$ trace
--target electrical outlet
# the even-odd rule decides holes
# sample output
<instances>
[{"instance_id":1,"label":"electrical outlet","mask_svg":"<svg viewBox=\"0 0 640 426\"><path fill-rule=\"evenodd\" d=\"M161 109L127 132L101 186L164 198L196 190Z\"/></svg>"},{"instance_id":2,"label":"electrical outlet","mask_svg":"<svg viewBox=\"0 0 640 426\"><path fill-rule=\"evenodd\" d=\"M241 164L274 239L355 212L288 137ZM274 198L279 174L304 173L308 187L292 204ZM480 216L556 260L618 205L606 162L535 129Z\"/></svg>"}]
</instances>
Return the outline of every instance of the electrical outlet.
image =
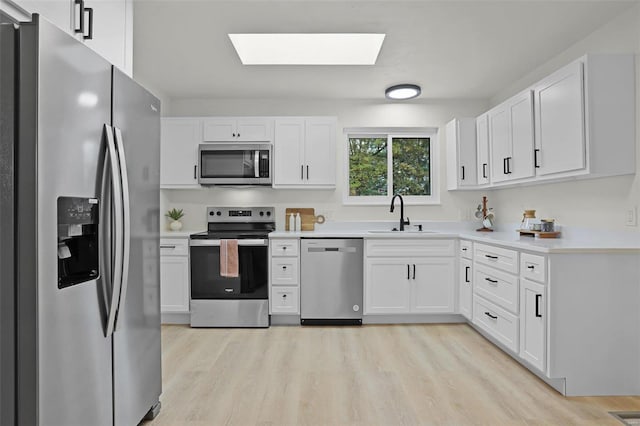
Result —
<instances>
[{"instance_id":1,"label":"electrical outlet","mask_svg":"<svg viewBox=\"0 0 640 426\"><path fill-rule=\"evenodd\" d=\"M634 206L627 209L626 214L626 225L629 226L637 226L638 222L637 221L637 206Z\"/></svg>"}]
</instances>

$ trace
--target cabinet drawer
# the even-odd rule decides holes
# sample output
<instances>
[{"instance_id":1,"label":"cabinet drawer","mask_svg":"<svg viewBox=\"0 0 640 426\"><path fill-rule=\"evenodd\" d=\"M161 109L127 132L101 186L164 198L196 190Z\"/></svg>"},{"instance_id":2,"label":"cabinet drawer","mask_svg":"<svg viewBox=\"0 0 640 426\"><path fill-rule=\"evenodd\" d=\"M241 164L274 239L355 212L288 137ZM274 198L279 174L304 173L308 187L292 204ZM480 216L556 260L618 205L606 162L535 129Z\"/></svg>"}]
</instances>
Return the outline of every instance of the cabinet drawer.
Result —
<instances>
[{"instance_id":1,"label":"cabinet drawer","mask_svg":"<svg viewBox=\"0 0 640 426\"><path fill-rule=\"evenodd\" d=\"M546 258L542 256L525 253L521 253L520 264L521 275L526 278L543 283L546 282Z\"/></svg>"},{"instance_id":2,"label":"cabinet drawer","mask_svg":"<svg viewBox=\"0 0 640 426\"><path fill-rule=\"evenodd\" d=\"M272 287L271 292L271 314L299 314L299 287L287 287L283 286L281 287Z\"/></svg>"},{"instance_id":3,"label":"cabinet drawer","mask_svg":"<svg viewBox=\"0 0 640 426\"><path fill-rule=\"evenodd\" d=\"M275 257L276 256L299 256L299 239L278 239L271 241L271 255Z\"/></svg>"},{"instance_id":4,"label":"cabinet drawer","mask_svg":"<svg viewBox=\"0 0 640 426\"><path fill-rule=\"evenodd\" d=\"M459 251L460 249L460 256L467 259L472 259L473 255L472 250L472 242L467 240L460 240Z\"/></svg>"},{"instance_id":5,"label":"cabinet drawer","mask_svg":"<svg viewBox=\"0 0 640 426\"><path fill-rule=\"evenodd\" d=\"M473 322L496 339L514 353L518 353L518 341L519 327L518 318L490 302L476 295L474 297Z\"/></svg>"},{"instance_id":6,"label":"cabinet drawer","mask_svg":"<svg viewBox=\"0 0 640 426\"><path fill-rule=\"evenodd\" d=\"M160 252L161 256L184 256L188 255L189 240L180 238L161 238L160 241Z\"/></svg>"},{"instance_id":7,"label":"cabinet drawer","mask_svg":"<svg viewBox=\"0 0 640 426\"><path fill-rule=\"evenodd\" d=\"M477 265L475 269L475 276L474 280L476 293L498 305L499 306L516 314L518 313L518 277L481 265Z\"/></svg>"},{"instance_id":8,"label":"cabinet drawer","mask_svg":"<svg viewBox=\"0 0 640 426\"><path fill-rule=\"evenodd\" d=\"M299 285L298 264L298 257L283 257L281 258L272 258L271 265L271 269L272 285Z\"/></svg>"},{"instance_id":9,"label":"cabinet drawer","mask_svg":"<svg viewBox=\"0 0 640 426\"><path fill-rule=\"evenodd\" d=\"M476 243L474 246L474 258L476 262L488 265L514 274L518 274L518 252L513 250Z\"/></svg>"},{"instance_id":10,"label":"cabinet drawer","mask_svg":"<svg viewBox=\"0 0 640 426\"><path fill-rule=\"evenodd\" d=\"M417 240L411 239L368 239L366 242L366 257L410 257L433 256L455 256L455 241L442 239Z\"/></svg>"}]
</instances>

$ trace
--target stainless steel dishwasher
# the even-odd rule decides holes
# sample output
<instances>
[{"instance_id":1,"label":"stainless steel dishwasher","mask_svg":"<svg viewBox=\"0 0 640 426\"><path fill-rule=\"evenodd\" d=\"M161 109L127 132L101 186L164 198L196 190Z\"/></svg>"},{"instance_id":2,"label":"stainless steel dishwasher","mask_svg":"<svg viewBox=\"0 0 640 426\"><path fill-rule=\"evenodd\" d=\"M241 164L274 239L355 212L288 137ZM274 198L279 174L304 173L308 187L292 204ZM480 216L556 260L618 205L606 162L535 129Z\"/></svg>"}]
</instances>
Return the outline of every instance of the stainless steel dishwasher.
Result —
<instances>
[{"instance_id":1,"label":"stainless steel dishwasher","mask_svg":"<svg viewBox=\"0 0 640 426\"><path fill-rule=\"evenodd\" d=\"M362 325L363 283L363 239L302 239L301 244L302 251L301 258L301 324L306 325L334 324L341 325Z\"/></svg>"}]
</instances>

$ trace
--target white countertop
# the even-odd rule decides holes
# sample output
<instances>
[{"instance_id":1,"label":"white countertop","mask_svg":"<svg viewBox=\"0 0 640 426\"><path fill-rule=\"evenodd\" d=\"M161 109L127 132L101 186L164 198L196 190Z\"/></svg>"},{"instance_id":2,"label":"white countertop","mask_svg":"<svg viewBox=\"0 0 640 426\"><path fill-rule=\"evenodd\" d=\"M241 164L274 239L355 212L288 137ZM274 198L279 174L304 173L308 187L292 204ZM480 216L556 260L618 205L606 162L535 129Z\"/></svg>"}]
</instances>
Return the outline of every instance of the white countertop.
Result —
<instances>
[{"instance_id":1,"label":"white countertop","mask_svg":"<svg viewBox=\"0 0 640 426\"><path fill-rule=\"evenodd\" d=\"M416 222L422 224L424 231L396 232L378 233L371 230L389 230L398 223L393 222L328 222L322 225L317 225L314 231L295 232L277 231L270 234L270 238L344 238L389 239L404 238L415 239L450 238L459 238L537 252L546 253L587 253L616 252L640 252L640 232L634 231L606 231L563 227L561 237L554 239L542 239L529 236L521 236L515 231L517 224L504 227L508 230L498 230L494 232L478 232L474 229L479 225L474 222ZM413 225L409 227L414 229Z\"/></svg>"}]
</instances>

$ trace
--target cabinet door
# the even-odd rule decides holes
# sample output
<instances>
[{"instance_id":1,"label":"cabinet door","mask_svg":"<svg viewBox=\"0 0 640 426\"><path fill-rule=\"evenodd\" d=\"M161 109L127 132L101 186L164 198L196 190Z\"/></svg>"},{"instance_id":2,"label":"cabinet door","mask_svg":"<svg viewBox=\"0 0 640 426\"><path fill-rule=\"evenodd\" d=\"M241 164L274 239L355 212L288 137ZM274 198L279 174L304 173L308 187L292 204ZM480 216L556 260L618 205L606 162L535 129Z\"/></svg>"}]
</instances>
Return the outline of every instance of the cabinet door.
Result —
<instances>
[{"instance_id":1,"label":"cabinet door","mask_svg":"<svg viewBox=\"0 0 640 426\"><path fill-rule=\"evenodd\" d=\"M447 167L447 189L452 190L467 186L473 186L477 183L476 160L476 140L475 119L465 118L453 120L446 125Z\"/></svg>"},{"instance_id":2,"label":"cabinet door","mask_svg":"<svg viewBox=\"0 0 640 426\"><path fill-rule=\"evenodd\" d=\"M410 262L402 259L384 258L377 259L368 259L366 263L365 289L365 314L385 314L410 313Z\"/></svg>"},{"instance_id":3,"label":"cabinet door","mask_svg":"<svg viewBox=\"0 0 640 426\"><path fill-rule=\"evenodd\" d=\"M265 118L238 118L236 125L236 136L235 140L243 141L270 142L273 140L273 120Z\"/></svg>"},{"instance_id":4,"label":"cabinet door","mask_svg":"<svg viewBox=\"0 0 640 426\"><path fill-rule=\"evenodd\" d=\"M454 313L455 309L454 305L455 285L455 262L453 258L416 258L410 260L411 265L411 313Z\"/></svg>"},{"instance_id":5,"label":"cabinet door","mask_svg":"<svg viewBox=\"0 0 640 426\"><path fill-rule=\"evenodd\" d=\"M202 139L202 132L200 120L188 119L163 119L161 122L161 187L170 187L193 186L197 185L197 154L198 146Z\"/></svg>"},{"instance_id":6,"label":"cabinet door","mask_svg":"<svg viewBox=\"0 0 640 426\"><path fill-rule=\"evenodd\" d=\"M236 122L236 118L211 118L203 120L203 140L207 142L214 141L233 141L237 140Z\"/></svg>"},{"instance_id":7,"label":"cabinet door","mask_svg":"<svg viewBox=\"0 0 640 426\"><path fill-rule=\"evenodd\" d=\"M274 156L274 170L273 183L274 187L280 185L302 185L304 176L303 156L304 130L304 119L300 118L275 119Z\"/></svg>"},{"instance_id":8,"label":"cabinet door","mask_svg":"<svg viewBox=\"0 0 640 426\"><path fill-rule=\"evenodd\" d=\"M460 259L459 280L459 312L470 321L472 320L472 297L473 293L472 278L473 277L472 264L471 260L462 258Z\"/></svg>"},{"instance_id":9,"label":"cabinet door","mask_svg":"<svg viewBox=\"0 0 640 426\"><path fill-rule=\"evenodd\" d=\"M161 308L161 312L189 312L189 259L185 256L161 256L160 268Z\"/></svg>"},{"instance_id":10,"label":"cabinet door","mask_svg":"<svg viewBox=\"0 0 640 426\"><path fill-rule=\"evenodd\" d=\"M509 179L506 163L507 158L511 156L510 116L508 106L504 104L488 112L489 141L490 145L490 158L491 182L494 183L505 181Z\"/></svg>"},{"instance_id":11,"label":"cabinet door","mask_svg":"<svg viewBox=\"0 0 640 426\"><path fill-rule=\"evenodd\" d=\"M89 7L93 9L93 20L91 24L85 15L85 25L92 25L92 39L85 40L85 43L108 60L119 68L131 75L131 64L126 60L127 46L126 34L127 32L127 5L125 0L85 0L85 7Z\"/></svg>"},{"instance_id":12,"label":"cabinet door","mask_svg":"<svg viewBox=\"0 0 640 426\"><path fill-rule=\"evenodd\" d=\"M476 119L476 131L477 153L477 180L478 184L489 184L489 139L488 116L484 114Z\"/></svg>"},{"instance_id":13,"label":"cabinet door","mask_svg":"<svg viewBox=\"0 0 640 426\"><path fill-rule=\"evenodd\" d=\"M304 183L312 185L335 186L336 181L335 170L336 159L335 155L336 135L336 124L334 119L315 118L305 120L305 126Z\"/></svg>"},{"instance_id":14,"label":"cabinet door","mask_svg":"<svg viewBox=\"0 0 640 426\"><path fill-rule=\"evenodd\" d=\"M527 91L511 99L509 108L510 112L511 148L512 153L507 162L507 170L509 180L521 179L534 176L534 139L533 116L533 96L531 91Z\"/></svg>"},{"instance_id":15,"label":"cabinet door","mask_svg":"<svg viewBox=\"0 0 640 426\"><path fill-rule=\"evenodd\" d=\"M529 363L539 370L544 373L546 366L546 312L545 308L546 304L546 290L544 285L532 282L526 279L522 279L521 284L520 307L521 311L520 334L520 356Z\"/></svg>"},{"instance_id":16,"label":"cabinet door","mask_svg":"<svg viewBox=\"0 0 640 426\"><path fill-rule=\"evenodd\" d=\"M571 171L585 168L585 136L584 107L583 76L583 65L580 61L562 69L540 82L535 88L536 110L536 174L543 175Z\"/></svg>"}]
</instances>

